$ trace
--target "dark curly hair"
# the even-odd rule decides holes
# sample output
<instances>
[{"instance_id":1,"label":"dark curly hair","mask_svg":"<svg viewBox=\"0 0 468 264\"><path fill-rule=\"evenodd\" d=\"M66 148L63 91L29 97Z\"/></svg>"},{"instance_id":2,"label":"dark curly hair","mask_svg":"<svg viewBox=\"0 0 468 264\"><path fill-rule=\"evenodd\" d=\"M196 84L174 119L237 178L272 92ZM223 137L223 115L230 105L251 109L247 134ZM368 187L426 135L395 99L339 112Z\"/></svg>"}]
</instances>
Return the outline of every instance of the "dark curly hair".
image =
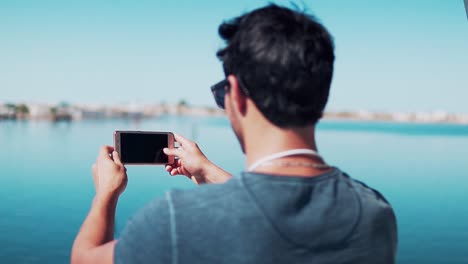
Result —
<instances>
[{"instance_id":1,"label":"dark curly hair","mask_svg":"<svg viewBox=\"0 0 468 264\"><path fill-rule=\"evenodd\" d=\"M223 62L223 66L226 76L232 74L236 76L243 89L267 119L274 124L283 128L304 126L316 123L322 116L328 97L333 74L334 52L334 46L332 38L328 31L312 15L271 4L223 23L219 27L219 35L226 41L226 46L217 52L218 58Z\"/></svg>"}]
</instances>

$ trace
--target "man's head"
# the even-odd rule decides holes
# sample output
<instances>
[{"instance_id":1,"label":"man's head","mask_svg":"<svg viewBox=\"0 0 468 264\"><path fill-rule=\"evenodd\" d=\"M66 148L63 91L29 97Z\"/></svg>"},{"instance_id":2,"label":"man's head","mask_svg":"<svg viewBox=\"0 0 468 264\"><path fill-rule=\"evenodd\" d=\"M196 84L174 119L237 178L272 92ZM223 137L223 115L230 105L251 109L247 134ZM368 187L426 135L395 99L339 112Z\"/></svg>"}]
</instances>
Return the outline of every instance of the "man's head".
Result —
<instances>
[{"instance_id":1,"label":"man's head","mask_svg":"<svg viewBox=\"0 0 468 264\"><path fill-rule=\"evenodd\" d=\"M234 75L243 94L252 100L255 105L267 120L276 126L282 128L302 127L316 124L321 117L327 101L333 72L334 52L333 40L327 30L311 16L297 11L274 5L269 5L233 19L220 25L219 34L226 42L227 46L218 51L217 55L223 63L225 76Z\"/></svg>"}]
</instances>

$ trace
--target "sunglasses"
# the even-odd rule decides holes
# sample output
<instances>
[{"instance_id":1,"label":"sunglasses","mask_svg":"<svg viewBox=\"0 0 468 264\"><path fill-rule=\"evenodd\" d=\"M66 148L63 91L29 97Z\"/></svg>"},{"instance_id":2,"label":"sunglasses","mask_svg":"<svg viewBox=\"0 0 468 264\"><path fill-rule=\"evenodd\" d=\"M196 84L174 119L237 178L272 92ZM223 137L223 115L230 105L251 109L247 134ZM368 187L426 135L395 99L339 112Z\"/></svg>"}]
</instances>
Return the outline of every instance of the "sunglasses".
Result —
<instances>
[{"instance_id":1,"label":"sunglasses","mask_svg":"<svg viewBox=\"0 0 468 264\"><path fill-rule=\"evenodd\" d=\"M220 109L225 109L224 99L226 94L229 90L230 86L229 87L229 82L225 79L211 86L211 90L213 94L215 101L218 107L222 108Z\"/></svg>"}]
</instances>

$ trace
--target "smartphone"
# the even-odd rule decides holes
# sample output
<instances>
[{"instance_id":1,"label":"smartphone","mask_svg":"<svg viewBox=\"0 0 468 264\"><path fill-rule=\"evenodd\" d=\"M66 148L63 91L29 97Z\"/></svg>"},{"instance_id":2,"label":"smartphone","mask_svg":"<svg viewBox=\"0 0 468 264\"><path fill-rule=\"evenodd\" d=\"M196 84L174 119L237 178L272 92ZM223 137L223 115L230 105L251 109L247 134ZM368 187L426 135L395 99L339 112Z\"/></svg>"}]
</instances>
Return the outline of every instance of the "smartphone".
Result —
<instances>
[{"instance_id":1,"label":"smartphone","mask_svg":"<svg viewBox=\"0 0 468 264\"><path fill-rule=\"evenodd\" d=\"M172 164L174 161L174 157L164 154L163 149L166 148L174 148L174 137L173 133L169 132L134 131L114 131L114 145L115 149L119 154L123 164L132 165L157 165Z\"/></svg>"}]
</instances>

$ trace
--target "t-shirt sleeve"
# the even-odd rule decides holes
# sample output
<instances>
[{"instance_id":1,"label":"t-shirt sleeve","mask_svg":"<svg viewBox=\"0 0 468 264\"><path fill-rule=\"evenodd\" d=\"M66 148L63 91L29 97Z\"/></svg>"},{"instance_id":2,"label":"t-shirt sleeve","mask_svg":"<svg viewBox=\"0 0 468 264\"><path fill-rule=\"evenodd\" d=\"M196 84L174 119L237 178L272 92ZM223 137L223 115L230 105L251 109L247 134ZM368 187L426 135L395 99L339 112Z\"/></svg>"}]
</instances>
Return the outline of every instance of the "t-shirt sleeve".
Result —
<instances>
[{"instance_id":1,"label":"t-shirt sleeve","mask_svg":"<svg viewBox=\"0 0 468 264\"><path fill-rule=\"evenodd\" d=\"M157 199L148 204L135 215L124 228L117 242L114 253L114 263L122 264L127 263L170 263L171 259L171 247L169 207L167 199Z\"/></svg>"}]
</instances>

